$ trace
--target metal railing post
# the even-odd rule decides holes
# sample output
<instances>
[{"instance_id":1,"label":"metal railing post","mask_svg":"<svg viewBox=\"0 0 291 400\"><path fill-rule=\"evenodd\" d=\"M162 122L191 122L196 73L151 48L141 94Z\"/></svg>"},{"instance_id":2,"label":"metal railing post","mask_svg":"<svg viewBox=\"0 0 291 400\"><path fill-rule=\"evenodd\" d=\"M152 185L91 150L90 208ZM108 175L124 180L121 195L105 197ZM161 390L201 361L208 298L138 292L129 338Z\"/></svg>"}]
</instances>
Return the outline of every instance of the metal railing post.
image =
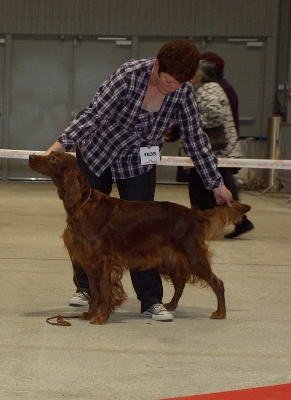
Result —
<instances>
[{"instance_id":1,"label":"metal railing post","mask_svg":"<svg viewBox=\"0 0 291 400\"><path fill-rule=\"evenodd\" d=\"M275 160L279 159L279 142L280 128L282 120L282 116L272 116L271 119L269 138L270 142L269 149L269 158ZM276 187L277 182L276 181L276 170L274 169L270 169L269 172L268 183L268 185L267 189L265 189L263 193L269 192L272 188Z\"/></svg>"}]
</instances>

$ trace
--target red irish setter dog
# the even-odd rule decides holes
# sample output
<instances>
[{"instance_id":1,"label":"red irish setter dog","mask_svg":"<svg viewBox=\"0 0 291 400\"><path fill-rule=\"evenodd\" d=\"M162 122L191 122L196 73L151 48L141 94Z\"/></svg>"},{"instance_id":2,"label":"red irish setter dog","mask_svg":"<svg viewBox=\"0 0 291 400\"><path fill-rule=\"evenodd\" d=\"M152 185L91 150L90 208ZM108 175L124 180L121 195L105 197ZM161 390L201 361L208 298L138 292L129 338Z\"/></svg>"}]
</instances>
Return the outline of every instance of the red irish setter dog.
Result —
<instances>
[{"instance_id":1,"label":"red irish setter dog","mask_svg":"<svg viewBox=\"0 0 291 400\"><path fill-rule=\"evenodd\" d=\"M133 268L143 270L156 269L164 278L172 281L175 290L172 300L164 306L169 310L175 310L187 282L194 283L200 282L211 287L217 298L217 309L210 317L214 319L224 319L226 312L223 282L211 271L209 246L204 242L218 236L226 225L238 222L244 214L250 210L250 206L234 201L232 207L225 205L201 212L197 209L191 209L174 203L153 201L128 201L108 196L96 190L92 190L85 176L79 169L75 157L66 153L53 152L47 156L30 155L29 160L30 167L41 174L49 176L57 187L59 196L67 213L67 226L63 235L64 242L73 263L84 270L88 277L91 297L88 312L82 313L81 318L87 319L96 324L105 324L113 310L125 301L126 297L121 281L124 270Z\"/></svg>"}]
</instances>

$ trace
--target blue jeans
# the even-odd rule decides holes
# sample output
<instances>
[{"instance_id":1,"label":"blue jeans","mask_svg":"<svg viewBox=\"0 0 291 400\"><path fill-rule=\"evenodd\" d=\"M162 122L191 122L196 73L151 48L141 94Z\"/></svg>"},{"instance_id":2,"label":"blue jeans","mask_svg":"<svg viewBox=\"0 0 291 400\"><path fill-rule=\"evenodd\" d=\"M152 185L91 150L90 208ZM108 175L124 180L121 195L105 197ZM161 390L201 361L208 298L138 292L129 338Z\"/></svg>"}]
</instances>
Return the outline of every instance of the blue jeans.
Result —
<instances>
[{"instance_id":1,"label":"blue jeans","mask_svg":"<svg viewBox=\"0 0 291 400\"><path fill-rule=\"evenodd\" d=\"M133 286L138 298L141 303L141 313L154 304L162 303L163 291L162 281L160 275L156 270L140 271L131 270L130 273ZM155 165L149 172L132 178L115 180L120 198L126 200L150 201L154 199L156 179L156 169ZM98 177L92 172L84 162L79 151L76 151L79 166L85 174L92 188L100 191L108 195L111 193L113 183L110 166ZM89 293L89 286L87 277L85 273L82 269L74 267L74 282L77 287L76 278L82 291Z\"/></svg>"}]
</instances>

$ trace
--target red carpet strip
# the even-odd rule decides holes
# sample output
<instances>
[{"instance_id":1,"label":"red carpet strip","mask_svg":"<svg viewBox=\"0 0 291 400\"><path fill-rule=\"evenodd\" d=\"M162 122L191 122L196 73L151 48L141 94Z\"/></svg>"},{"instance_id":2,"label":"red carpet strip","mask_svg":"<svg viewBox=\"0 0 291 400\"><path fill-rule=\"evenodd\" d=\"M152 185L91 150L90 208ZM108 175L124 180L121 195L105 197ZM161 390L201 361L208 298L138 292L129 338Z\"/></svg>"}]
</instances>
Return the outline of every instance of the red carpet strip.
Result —
<instances>
[{"instance_id":1,"label":"red carpet strip","mask_svg":"<svg viewBox=\"0 0 291 400\"><path fill-rule=\"evenodd\" d=\"M196 395L184 397L180 397L164 399L162 400L226 400L291 400L291 384L285 384L281 385L278 385L266 387L260 387L256 388L239 390L223 392L206 394Z\"/></svg>"}]
</instances>

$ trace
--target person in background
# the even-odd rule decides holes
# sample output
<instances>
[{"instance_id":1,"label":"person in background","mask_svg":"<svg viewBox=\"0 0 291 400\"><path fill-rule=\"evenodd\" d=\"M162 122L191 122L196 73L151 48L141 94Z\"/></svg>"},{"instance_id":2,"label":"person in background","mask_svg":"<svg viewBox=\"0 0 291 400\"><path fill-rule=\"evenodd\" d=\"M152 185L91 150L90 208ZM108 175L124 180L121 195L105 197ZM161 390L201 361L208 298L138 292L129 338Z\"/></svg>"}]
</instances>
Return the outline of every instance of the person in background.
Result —
<instances>
[{"instance_id":1,"label":"person in background","mask_svg":"<svg viewBox=\"0 0 291 400\"><path fill-rule=\"evenodd\" d=\"M217 54L212 52L208 52L200 54L200 60L203 60L215 63L215 72L217 81L223 89L226 94L228 98L236 128L238 136L240 136L239 127L239 103L238 96L235 90L228 80L224 78L224 71L225 63L223 59Z\"/></svg>"},{"instance_id":2,"label":"person in background","mask_svg":"<svg viewBox=\"0 0 291 400\"><path fill-rule=\"evenodd\" d=\"M223 59L216 53L212 52L207 52L200 54L200 60L213 62L215 66L215 70L216 80L224 91L228 98L232 113L238 137L240 137L239 124L239 103L238 96L235 90L228 80L224 78L224 71L225 63ZM249 231L250 230L254 229L254 224L245 217L241 222L236 225L234 231L230 233L225 235L226 238L233 238ZM228 168L234 175L238 173L239 168Z\"/></svg>"},{"instance_id":3,"label":"person in background","mask_svg":"<svg viewBox=\"0 0 291 400\"><path fill-rule=\"evenodd\" d=\"M203 132L201 120L196 103L191 82L199 62L199 53L191 40L179 39L165 44L159 51L157 57L125 62L99 87L90 105L76 116L57 140L43 155L47 155L52 151L66 152L76 146L77 160L93 188L109 195L112 189L112 182L115 180L121 199L146 201L154 200L155 184L155 164L144 153L156 154L158 163L163 144L163 133L176 120L180 126L181 138L205 186L213 193L217 204L232 204L232 194L226 187L217 168L217 159L212 152L207 135ZM162 303L163 289L161 278L156 270L142 271L135 270L130 273L133 286L141 305L141 314L158 321L172 321L174 316L166 310ZM73 305L85 305L89 303L82 293L90 294L87 276L83 270L73 266L77 291L68 304Z\"/></svg>"},{"instance_id":4,"label":"person in background","mask_svg":"<svg viewBox=\"0 0 291 400\"><path fill-rule=\"evenodd\" d=\"M213 148L214 153L218 157L240 158L242 153L229 101L223 89L217 81L216 71L216 67L214 63L210 61L201 60L196 73L192 81L196 99L197 105L202 117L202 124L205 131L211 131L211 129L220 127L223 128L225 135L223 148L216 150ZM189 195L191 206L195 206L202 210L215 207L216 203L212 193L206 189L195 167L188 169ZM238 189L233 174L233 168L222 167L224 168L218 168L223 178L225 184L231 192L234 199L239 200ZM244 216L242 221L235 225L234 231L224 236L227 238L233 238L242 234L254 228L253 224ZM164 137L165 141L173 141L179 138L178 126L175 124L170 129L165 132ZM187 151L181 143L180 150L180 155L187 156Z\"/></svg>"},{"instance_id":5,"label":"person in background","mask_svg":"<svg viewBox=\"0 0 291 400\"><path fill-rule=\"evenodd\" d=\"M213 62L201 60L198 68L193 80L193 86L196 97L197 105L202 117L203 128L211 128L223 125L226 138L226 147L215 152L215 156L219 157L240 158L242 153L232 112L229 101L223 89L217 81L216 74L216 66ZM216 205L211 192L207 191L201 184L201 180L195 168L191 168L189 174L189 193L191 205L195 205L201 209L211 208ZM233 174L232 168L224 167L219 169L226 185L233 195L234 200L239 200L238 189ZM255 228L245 215L242 221L236 224L233 232L225 235L226 238L233 238Z\"/></svg>"}]
</instances>

